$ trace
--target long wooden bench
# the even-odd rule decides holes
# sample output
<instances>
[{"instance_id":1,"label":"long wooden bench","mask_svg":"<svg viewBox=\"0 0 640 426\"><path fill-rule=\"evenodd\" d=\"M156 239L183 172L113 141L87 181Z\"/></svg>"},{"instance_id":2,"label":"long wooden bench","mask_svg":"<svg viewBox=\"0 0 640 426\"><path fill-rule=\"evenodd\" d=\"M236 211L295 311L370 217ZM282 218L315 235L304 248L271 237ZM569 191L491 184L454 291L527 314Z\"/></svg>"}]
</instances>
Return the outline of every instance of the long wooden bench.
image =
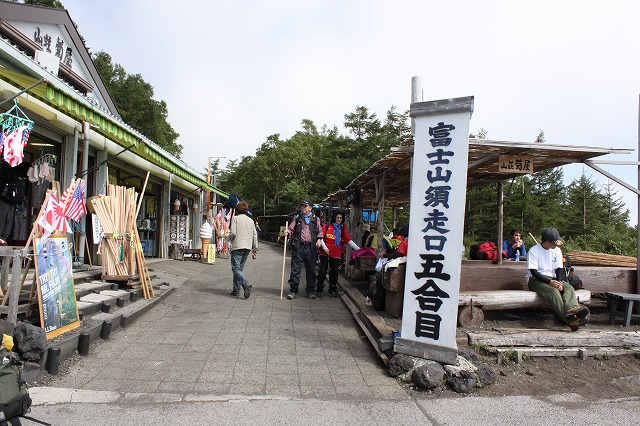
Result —
<instances>
[{"instance_id":1,"label":"long wooden bench","mask_svg":"<svg viewBox=\"0 0 640 426\"><path fill-rule=\"evenodd\" d=\"M545 309L548 305L544 299L536 293L529 290L525 278L527 273L526 262L513 262L505 261L502 265L494 264L490 261L462 261L461 282L459 297L459 318L461 325L477 325L483 321L484 317L483 311L494 310L525 309ZM583 280L588 288L576 292L579 302L586 305L591 303L592 287L602 291L603 287L599 280L593 278L607 276L607 282L615 282L615 288L627 288L635 283L635 268L605 268L605 272L592 270L595 268L580 267L575 270ZM404 264L396 269L392 269L386 274L384 285L387 291L387 312L396 317L402 317L402 296L404 288Z\"/></svg>"},{"instance_id":2,"label":"long wooden bench","mask_svg":"<svg viewBox=\"0 0 640 426\"><path fill-rule=\"evenodd\" d=\"M500 290L496 291L459 292L459 306L477 306L484 310L521 309L521 308L542 309L548 306L547 302L538 294L529 290ZM591 303L591 291L582 289L575 292L578 299L579 303L587 305Z\"/></svg>"},{"instance_id":3,"label":"long wooden bench","mask_svg":"<svg viewBox=\"0 0 640 426\"><path fill-rule=\"evenodd\" d=\"M465 326L479 326L484 320L484 311L495 310L524 309L545 309L549 304L538 294L529 290L497 290L495 291L459 292L459 299L458 320L460 325ZM580 304L589 305L591 301L591 291L582 289L575 292Z\"/></svg>"},{"instance_id":4,"label":"long wooden bench","mask_svg":"<svg viewBox=\"0 0 640 426\"><path fill-rule=\"evenodd\" d=\"M460 290L461 291L528 290L526 282L524 278L527 272L526 262L504 261L502 265L495 264L489 261L462 260ZM575 266L575 272L583 281L585 289L589 290L593 294L604 294L608 292L636 293L636 280L637 272L636 268L615 267Z\"/></svg>"}]
</instances>

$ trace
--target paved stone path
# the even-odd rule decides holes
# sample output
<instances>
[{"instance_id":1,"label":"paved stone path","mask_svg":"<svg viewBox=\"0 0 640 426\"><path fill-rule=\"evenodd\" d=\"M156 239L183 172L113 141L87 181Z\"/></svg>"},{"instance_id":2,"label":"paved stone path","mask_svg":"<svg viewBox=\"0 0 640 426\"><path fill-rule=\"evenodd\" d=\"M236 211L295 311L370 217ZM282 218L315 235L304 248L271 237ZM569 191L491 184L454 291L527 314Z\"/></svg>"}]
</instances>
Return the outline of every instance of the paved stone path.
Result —
<instances>
[{"instance_id":1,"label":"paved stone path","mask_svg":"<svg viewBox=\"0 0 640 426\"><path fill-rule=\"evenodd\" d=\"M253 288L249 299L230 296L232 276L228 259L219 259L212 266L193 261L165 260L150 262L150 270L160 270L176 276L177 289L167 298L128 327L113 333L109 341L101 341L93 347L90 354L76 362L68 373L55 378L49 385L55 387L105 391L178 394L247 395L275 397L353 400L386 399L407 399L407 394L394 378L389 377L377 355L340 298L307 299L303 293L294 300L280 299L282 252L280 246L262 245L256 260L248 259L245 272ZM286 296L289 265L287 260L284 296Z\"/></svg>"}]
</instances>

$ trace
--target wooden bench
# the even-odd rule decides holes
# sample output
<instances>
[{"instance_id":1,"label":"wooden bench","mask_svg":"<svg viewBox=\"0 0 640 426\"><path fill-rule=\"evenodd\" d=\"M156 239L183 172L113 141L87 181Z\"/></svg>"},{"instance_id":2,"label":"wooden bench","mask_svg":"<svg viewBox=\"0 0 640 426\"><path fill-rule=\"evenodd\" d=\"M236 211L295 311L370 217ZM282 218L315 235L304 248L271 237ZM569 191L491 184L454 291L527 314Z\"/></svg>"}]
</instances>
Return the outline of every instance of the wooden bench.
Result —
<instances>
[{"instance_id":1,"label":"wooden bench","mask_svg":"<svg viewBox=\"0 0 640 426\"><path fill-rule=\"evenodd\" d=\"M617 312L618 303L622 302L626 304L624 309L625 321L624 326L629 328L632 317L640 317L640 314L632 314L634 302L640 302L640 294L636 294L613 292L606 292L610 313L610 324L615 324L615 319Z\"/></svg>"},{"instance_id":2,"label":"wooden bench","mask_svg":"<svg viewBox=\"0 0 640 426\"><path fill-rule=\"evenodd\" d=\"M461 326L476 326L481 324L484 319L484 315L483 311L496 310L521 309L545 309L549 304L538 294L529 290L497 290L495 291L468 291L459 293L459 302L458 319ZM591 292L586 289L576 290L576 295L580 304L589 305L591 301Z\"/></svg>"},{"instance_id":3,"label":"wooden bench","mask_svg":"<svg viewBox=\"0 0 640 426\"><path fill-rule=\"evenodd\" d=\"M201 249L199 248L191 248L187 249L183 249L183 261L184 259L184 255L191 255L191 259L201 259Z\"/></svg>"}]
</instances>

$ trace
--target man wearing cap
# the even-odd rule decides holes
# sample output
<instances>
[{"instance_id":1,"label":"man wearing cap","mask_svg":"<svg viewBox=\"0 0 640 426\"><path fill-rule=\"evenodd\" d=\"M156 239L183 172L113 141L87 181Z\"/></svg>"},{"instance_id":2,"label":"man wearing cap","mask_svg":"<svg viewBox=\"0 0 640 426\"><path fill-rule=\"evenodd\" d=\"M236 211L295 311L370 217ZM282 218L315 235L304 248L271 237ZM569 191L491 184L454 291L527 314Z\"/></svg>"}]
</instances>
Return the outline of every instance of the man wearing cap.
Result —
<instances>
[{"instance_id":1,"label":"man wearing cap","mask_svg":"<svg viewBox=\"0 0 640 426\"><path fill-rule=\"evenodd\" d=\"M312 202L309 200L305 200L300 203L300 212L290 222L285 232L290 239L291 245L291 270L288 282L290 286L290 292L286 299L293 299L297 297L301 271L303 264L306 271L306 291L309 298L316 299L316 267L317 249L321 246L323 237L320 219L312 213Z\"/></svg>"},{"instance_id":2,"label":"man wearing cap","mask_svg":"<svg viewBox=\"0 0 640 426\"><path fill-rule=\"evenodd\" d=\"M548 302L555 314L567 324L572 331L576 331L588 322L589 311L587 307L579 304L573 287L568 284L562 261L562 252L558 246L565 243L555 228L546 228L542 233L542 242L536 245L529 250L527 257L528 277L528 288L539 294Z\"/></svg>"}]
</instances>

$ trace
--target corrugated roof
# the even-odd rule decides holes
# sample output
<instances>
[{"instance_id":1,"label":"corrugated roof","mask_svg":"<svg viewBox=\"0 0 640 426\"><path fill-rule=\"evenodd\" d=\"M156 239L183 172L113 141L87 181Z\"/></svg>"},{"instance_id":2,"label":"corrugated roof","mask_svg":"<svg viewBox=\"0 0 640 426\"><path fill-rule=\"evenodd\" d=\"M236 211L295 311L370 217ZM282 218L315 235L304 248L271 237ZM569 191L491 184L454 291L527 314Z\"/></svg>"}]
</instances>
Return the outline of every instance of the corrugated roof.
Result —
<instances>
[{"instance_id":1,"label":"corrugated roof","mask_svg":"<svg viewBox=\"0 0 640 426\"><path fill-rule=\"evenodd\" d=\"M534 171L544 170L568 164L577 163L608 154L628 154L634 151L630 149L577 146L563 146L544 143L514 142L479 139L469 139L469 148L467 186L472 187L505 180L522 175L521 173L498 173L498 159L500 155L524 155L533 157ZM376 179L380 180L384 176L384 194L386 207L396 207L408 205L410 197L410 181L413 146L393 148L391 153L376 162L368 169L352 181L346 188L329 195L323 200L324 204L345 205L347 199L358 189L363 190L363 207L376 207Z\"/></svg>"}]
</instances>

